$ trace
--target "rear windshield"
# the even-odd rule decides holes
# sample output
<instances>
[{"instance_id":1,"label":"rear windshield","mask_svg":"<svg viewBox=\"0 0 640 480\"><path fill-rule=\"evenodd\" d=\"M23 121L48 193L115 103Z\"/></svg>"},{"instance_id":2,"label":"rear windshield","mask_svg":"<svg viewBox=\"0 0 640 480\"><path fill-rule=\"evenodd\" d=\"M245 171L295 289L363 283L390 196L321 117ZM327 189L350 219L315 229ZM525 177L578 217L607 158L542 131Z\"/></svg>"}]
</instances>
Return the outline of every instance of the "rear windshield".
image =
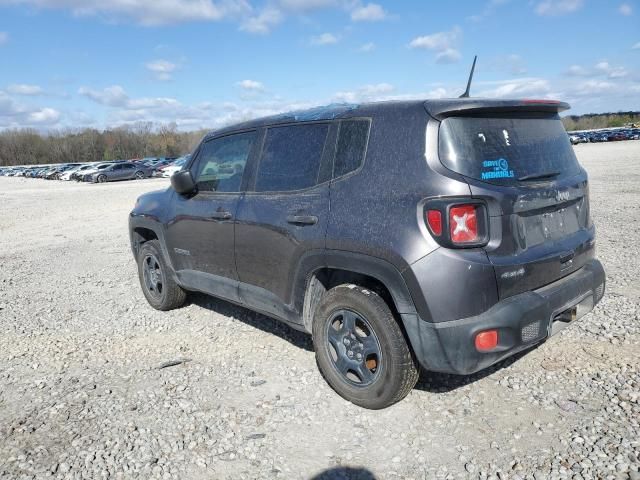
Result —
<instances>
[{"instance_id":1,"label":"rear windshield","mask_svg":"<svg viewBox=\"0 0 640 480\"><path fill-rule=\"evenodd\" d=\"M550 180L577 174L580 169L568 136L559 118L555 115L551 117L519 118L473 117L454 117L445 119L441 124L439 140L439 155L444 166L465 176L495 184L508 185L535 180Z\"/></svg>"}]
</instances>

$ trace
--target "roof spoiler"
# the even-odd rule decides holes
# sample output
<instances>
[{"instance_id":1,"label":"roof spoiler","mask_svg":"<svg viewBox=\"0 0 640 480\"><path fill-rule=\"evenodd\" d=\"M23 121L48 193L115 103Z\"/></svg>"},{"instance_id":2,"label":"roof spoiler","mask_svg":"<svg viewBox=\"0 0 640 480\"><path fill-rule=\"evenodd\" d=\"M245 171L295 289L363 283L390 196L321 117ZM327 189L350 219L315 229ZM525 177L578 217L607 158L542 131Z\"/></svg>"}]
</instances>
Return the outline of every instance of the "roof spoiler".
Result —
<instances>
[{"instance_id":1,"label":"roof spoiler","mask_svg":"<svg viewBox=\"0 0 640 480\"><path fill-rule=\"evenodd\" d=\"M553 100L539 99L507 100L481 99L464 99L425 101L425 108L430 115L439 120L452 116L469 116L484 113L532 112L557 113L570 109L569 103Z\"/></svg>"}]
</instances>

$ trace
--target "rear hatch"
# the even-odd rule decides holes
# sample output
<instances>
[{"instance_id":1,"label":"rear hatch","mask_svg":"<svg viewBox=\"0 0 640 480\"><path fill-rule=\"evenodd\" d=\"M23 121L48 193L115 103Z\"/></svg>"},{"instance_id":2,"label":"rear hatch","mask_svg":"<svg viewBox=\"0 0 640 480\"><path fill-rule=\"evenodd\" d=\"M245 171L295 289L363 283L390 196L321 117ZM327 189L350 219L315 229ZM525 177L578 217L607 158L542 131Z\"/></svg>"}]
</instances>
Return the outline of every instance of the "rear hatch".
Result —
<instances>
[{"instance_id":1,"label":"rear hatch","mask_svg":"<svg viewBox=\"0 0 640 480\"><path fill-rule=\"evenodd\" d=\"M594 229L590 221L587 174L578 162L557 111L569 106L560 103L530 102L508 105L501 101L497 106L491 104L469 109L455 109L440 113L439 157L445 167L463 176L469 185L472 197L485 200L489 211L490 240L485 249L490 260L494 266L501 299L547 285L579 269L594 256Z\"/></svg>"}]
</instances>

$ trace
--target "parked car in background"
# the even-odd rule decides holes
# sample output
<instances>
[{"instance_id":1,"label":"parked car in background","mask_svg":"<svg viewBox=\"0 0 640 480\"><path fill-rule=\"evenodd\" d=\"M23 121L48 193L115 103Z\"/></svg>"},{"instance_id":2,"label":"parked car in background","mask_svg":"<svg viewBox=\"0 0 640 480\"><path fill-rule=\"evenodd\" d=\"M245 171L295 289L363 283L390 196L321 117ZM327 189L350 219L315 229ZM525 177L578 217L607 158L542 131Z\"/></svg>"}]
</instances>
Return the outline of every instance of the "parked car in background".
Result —
<instances>
[{"instance_id":1,"label":"parked car in background","mask_svg":"<svg viewBox=\"0 0 640 480\"><path fill-rule=\"evenodd\" d=\"M150 177L152 172L150 168L131 162L117 162L119 163L114 163L93 173L88 175L89 177L88 181L99 183L103 183L111 181L137 179L141 179Z\"/></svg>"},{"instance_id":2,"label":"parked car in background","mask_svg":"<svg viewBox=\"0 0 640 480\"><path fill-rule=\"evenodd\" d=\"M93 174L103 170L114 164L111 162L105 162L96 165L92 168L86 169L88 170L83 171L77 180L82 181L92 181L91 179Z\"/></svg>"},{"instance_id":3,"label":"parked car in background","mask_svg":"<svg viewBox=\"0 0 640 480\"><path fill-rule=\"evenodd\" d=\"M160 171L161 171L160 176L167 178L174 174L176 172L181 170L190 157L190 155L186 155L177 159L172 163L166 166L161 168Z\"/></svg>"},{"instance_id":4,"label":"parked car in background","mask_svg":"<svg viewBox=\"0 0 640 480\"><path fill-rule=\"evenodd\" d=\"M62 173L60 174L59 178L60 180L69 181L72 179L72 175L79 172L83 170L83 169L86 170L92 167L94 165L88 164L80 164L66 170Z\"/></svg>"}]
</instances>

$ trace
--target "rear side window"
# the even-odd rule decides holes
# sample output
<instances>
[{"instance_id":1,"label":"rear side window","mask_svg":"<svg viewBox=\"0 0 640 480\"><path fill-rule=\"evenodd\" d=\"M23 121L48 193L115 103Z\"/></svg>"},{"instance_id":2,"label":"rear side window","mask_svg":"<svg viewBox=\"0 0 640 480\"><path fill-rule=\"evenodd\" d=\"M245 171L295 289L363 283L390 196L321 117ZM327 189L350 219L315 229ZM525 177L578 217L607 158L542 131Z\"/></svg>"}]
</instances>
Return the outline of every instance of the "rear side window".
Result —
<instances>
[{"instance_id":1,"label":"rear side window","mask_svg":"<svg viewBox=\"0 0 640 480\"><path fill-rule=\"evenodd\" d=\"M320 165L328 131L328 124L302 124L289 126L268 128L262 154L258 168L256 182L256 192L274 192L298 190L308 188L316 184Z\"/></svg>"},{"instance_id":2,"label":"rear side window","mask_svg":"<svg viewBox=\"0 0 640 480\"><path fill-rule=\"evenodd\" d=\"M345 120L340 123L340 128L334 164L334 178L344 175L358 169L364 160L368 139L370 122L367 120Z\"/></svg>"},{"instance_id":3,"label":"rear side window","mask_svg":"<svg viewBox=\"0 0 640 480\"><path fill-rule=\"evenodd\" d=\"M547 117L523 118L481 118L477 117L449 118L443 121L440 128L439 155L444 166L465 176L491 183L505 185L513 185L538 178L553 179L578 173L580 168L565 130L559 118L555 115Z\"/></svg>"}]
</instances>

